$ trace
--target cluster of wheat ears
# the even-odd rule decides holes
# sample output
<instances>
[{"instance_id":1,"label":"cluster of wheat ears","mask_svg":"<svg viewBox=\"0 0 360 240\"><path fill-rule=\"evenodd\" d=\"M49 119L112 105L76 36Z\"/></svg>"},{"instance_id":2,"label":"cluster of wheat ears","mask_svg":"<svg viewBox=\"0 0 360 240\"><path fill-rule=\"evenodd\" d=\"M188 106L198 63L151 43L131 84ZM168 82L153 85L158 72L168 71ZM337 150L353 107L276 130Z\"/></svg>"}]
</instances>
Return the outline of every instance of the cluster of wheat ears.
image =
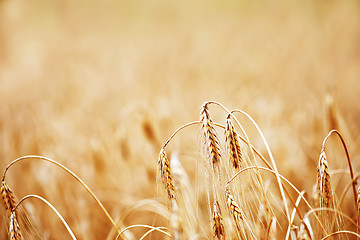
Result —
<instances>
[{"instance_id":1,"label":"cluster of wheat ears","mask_svg":"<svg viewBox=\"0 0 360 240\"><path fill-rule=\"evenodd\" d=\"M72 239L77 239L68 223L51 203L39 195L27 195L18 201L6 181L6 173L13 165L24 161L41 160L54 164L72 176L84 187L106 215L113 228L107 239L131 239L131 229L137 227L147 228L149 230L139 239L143 239L155 232L162 234L164 238L181 239L332 239L351 239L360 238L359 232L360 188L356 189L357 180L360 175L354 175L350 157L343 136L336 130L331 130L324 139L318 160L317 177L312 194L300 190L279 172L267 141L257 123L244 111L235 109L230 111L220 103L211 101L202 104L200 114L200 120L188 123L177 129L164 144L160 151L158 162L158 182L163 184L168 200L166 204L169 212L168 226L133 225L125 227L120 226L111 216L98 198L80 177L57 161L41 156L25 156L12 161L4 170L1 186L1 193L7 214L9 239L24 239L22 229L31 227L31 219L22 205L27 199L34 198L40 200L55 212L66 228ZM199 178L191 182L178 157L168 157L166 150L169 144L179 132L191 126L200 126L200 148L201 158L193 164L199 173ZM335 193L326 155L325 144L331 135L338 136L345 151L344 157L347 161L349 181L343 188L342 194L338 196ZM245 130L236 116L238 114L246 116L254 125L262 139L266 150L265 155L252 145ZM210 104L219 107L226 113L225 125L212 121L209 109ZM348 191L352 191L354 206L351 216L342 211L342 204ZM200 226L205 217L207 227ZM195 195L190 193L194 189ZM221 130L224 134L218 135Z\"/></svg>"}]
</instances>

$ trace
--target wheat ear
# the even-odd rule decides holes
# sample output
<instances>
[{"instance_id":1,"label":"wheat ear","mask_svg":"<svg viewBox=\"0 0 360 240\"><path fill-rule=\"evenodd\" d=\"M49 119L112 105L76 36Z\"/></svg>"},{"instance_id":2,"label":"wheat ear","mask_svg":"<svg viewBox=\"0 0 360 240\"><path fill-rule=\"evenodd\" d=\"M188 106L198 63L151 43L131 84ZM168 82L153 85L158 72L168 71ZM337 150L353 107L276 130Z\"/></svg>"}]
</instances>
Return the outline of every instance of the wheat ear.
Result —
<instances>
[{"instance_id":1,"label":"wheat ear","mask_svg":"<svg viewBox=\"0 0 360 240\"><path fill-rule=\"evenodd\" d=\"M217 134L214 128L214 124L210 116L207 103L206 103L201 107L200 118L201 126L204 139L205 147L206 145L206 151L208 152L209 156L210 163L215 170L215 167L219 166L221 157L219 140L218 139Z\"/></svg>"},{"instance_id":2,"label":"wheat ear","mask_svg":"<svg viewBox=\"0 0 360 240\"><path fill-rule=\"evenodd\" d=\"M168 159L164 148L162 148L159 154L159 158L158 162L160 170L161 178L164 185L169 199L175 199L175 189L173 177L171 171L170 162Z\"/></svg>"},{"instance_id":3,"label":"wheat ear","mask_svg":"<svg viewBox=\"0 0 360 240\"><path fill-rule=\"evenodd\" d=\"M226 186L225 189L225 193L227 204L234 219L236 223L243 220L243 216L238 205L234 199L234 198L231 194L228 188L228 186Z\"/></svg>"},{"instance_id":4,"label":"wheat ear","mask_svg":"<svg viewBox=\"0 0 360 240\"><path fill-rule=\"evenodd\" d=\"M1 193L4 203L6 210L10 212L11 211L13 210L16 205L15 196L13 192L6 183L5 180L3 180L1 186Z\"/></svg>"},{"instance_id":5,"label":"wheat ear","mask_svg":"<svg viewBox=\"0 0 360 240\"><path fill-rule=\"evenodd\" d=\"M242 160L242 152L241 147L240 147L237 133L236 133L230 118L231 117L229 114L226 120L226 128L225 133L226 131L225 143L229 157L230 165L236 170L238 170L241 164Z\"/></svg>"},{"instance_id":6,"label":"wheat ear","mask_svg":"<svg viewBox=\"0 0 360 240\"><path fill-rule=\"evenodd\" d=\"M22 234L21 233L20 227L18 223L16 212L17 211L11 211L10 218L9 234L10 240L22 240L23 238Z\"/></svg>"},{"instance_id":7,"label":"wheat ear","mask_svg":"<svg viewBox=\"0 0 360 240\"><path fill-rule=\"evenodd\" d=\"M317 178L318 202L320 208L327 208L332 207L333 204L332 199L332 192L330 184L330 175L328 167L328 164L325 152L323 149L320 154L318 167Z\"/></svg>"},{"instance_id":8,"label":"wheat ear","mask_svg":"<svg viewBox=\"0 0 360 240\"><path fill-rule=\"evenodd\" d=\"M212 218L213 222L213 238L216 240L223 240L225 239L225 235L223 221L221 214L219 205L217 201L214 202L213 210L213 214Z\"/></svg>"}]
</instances>

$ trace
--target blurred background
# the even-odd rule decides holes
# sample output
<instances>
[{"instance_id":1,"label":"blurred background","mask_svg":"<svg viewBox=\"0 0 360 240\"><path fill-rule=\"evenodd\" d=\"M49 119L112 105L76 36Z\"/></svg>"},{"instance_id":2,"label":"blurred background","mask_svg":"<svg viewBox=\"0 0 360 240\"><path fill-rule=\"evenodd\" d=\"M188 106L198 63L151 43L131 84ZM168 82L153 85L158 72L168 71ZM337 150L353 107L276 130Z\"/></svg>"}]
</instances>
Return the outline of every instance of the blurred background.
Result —
<instances>
[{"instance_id":1,"label":"blurred background","mask_svg":"<svg viewBox=\"0 0 360 240\"><path fill-rule=\"evenodd\" d=\"M202 103L211 100L220 102L230 109L237 108L247 111L263 129L278 164L279 171L289 178L299 189L310 191L315 182L317 162L323 139L331 128L336 128L342 132L357 170L359 169L359 132L360 106L358 102L360 91L360 2L356 0L341 1L249 0L172 1L156 0L132 1L0 0L0 166L3 170L8 163L20 156L34 154L50 157L64 164L80 176L95 192L116 219L121 219L122 227L134 224L166 225L166 221L161 218L148 217L148 210L141 207L144 200L151 202L155 195L157 158L162 145L175 129L186 122L197 120ZM56 167L42 161L29 161L14 165L5 179L18 198L31 193L42 195L57 207L80 239L105 239L112 227L80 185ZM30 200L27 206L43 239L63 239L64 229L53 213L35 200ZM198 154L198 131L194 128L178 136L171 148L181 154ZM337 140L332 140L328 156L330 168L346 168L343 153ZM265 153L263 144L248 120L239 116L247 128L253 144ZM5 209L0 207L1 238L5 239L7 230ZM212 106L211 111L216 122L224 123L226 115L221 109ZM134 230L135 238L145 231Z\"/></svg>"}]
</instances>

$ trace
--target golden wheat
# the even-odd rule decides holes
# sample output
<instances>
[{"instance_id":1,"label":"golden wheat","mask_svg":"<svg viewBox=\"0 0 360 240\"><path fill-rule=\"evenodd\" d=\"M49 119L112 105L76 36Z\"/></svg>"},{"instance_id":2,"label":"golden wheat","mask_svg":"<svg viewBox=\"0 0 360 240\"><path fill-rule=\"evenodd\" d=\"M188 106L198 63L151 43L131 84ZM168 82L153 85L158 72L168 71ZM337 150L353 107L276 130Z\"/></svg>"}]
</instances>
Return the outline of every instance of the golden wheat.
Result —
<instances>
[{"instance_id":1,"label":"golden wheat","mask_svg":"<svg viewBox=\"0 0 360 240\"><path fill-rule=\"evenodd\" d=\"M160 168L161 177L167 193L169 199L175 199L175 189L173 177L171 172L170 163L166 155L165 150L166 149L162 148L159 155L159 159L158 163Z\"/></svg>"},{"instance_id":2,"label":"golden wheat","mask_svg":"<svg viewBox=\"0 0 360 240\"><path fill-rule=\"evenodd\" d=\"M21 240L23 239L19 224L18 223L16 212L17 211L12 211L10 216L10 220L9 233L10 240Z\"/></svg>"},{"instance_id":3,"label":"golden wheat","mask_svg":"<svg viewBox=\"0 0 360 240\"><path fill-rule=\"evenodd\" d=\"M6 184L5 180L3 180L1 186L1 193L6 210L10 211L9 212L13 210L16 205L15 195L14 194L7 184Z\"/></svg>"},{"instance_id":4,"label":"golden wheat","mask_svg":"<svg viewBox=\"0 0 360 240\"><path fill-rule=\"evenodd\" d=\"M213 207L213 214L212 218L213 222L213 238L217 240L223 240L225 239L225 235L224 228L223 219L220 212L220 208L218 202L219 201L215 201Z\"/></svg>"},{"instance_id":5,"label":"golden wheat","mask_svg":"<svg viewBox=\"0 0 360 240\"><path fill-rule=\"evenodd\" d=\"M330 175L328 167L328 164L325 152L323 149L320 154L318 166L317 179L318 203L319 207L326 208L332 207L333 203L332 198L332 192L330 182Z\"/></svg>"},{"instance_id":6,"label":"golden wheat","mask_svg":"<svg viewBox=\"0 0 360 240\"><path fill-rule=\"evenodd\" d=\"M208 109L208 104L206 103L202 106L200 114L200 121L202 125L202 131L204 139L204 143L206 147L206 151L209 156L209 161L213 168L214 168L220 164L221 155L220 146L217 134L214 128L214 124L210 116Z\"/></svg>"},{"instance_id":7,"label":"golden wheat","mask_svg":"<svg viewBox=\"0 0 360 240\"><path fill-rule=\"evenodd\" d=\"M238 136L233 126L229 115L227 118L226 123L226 132L225 145L227 149L227 151L229 155L229 159L230 163L235 170L238 170L242 162L242 152L241 148L239 144Z\"/></svg>"},{"instance_id":8,"label":"golden wheat","mask_svg":"<svg viewBox=\"0 0 360 240\"><path fill-rule=\"evenodd\" d=\"M229 190L227 186L226 185L225 191L226 201L232 215L236 223L238 223L243 220L243 216L238 205L234 199L235 198L231 195Z\"/></svg>"}]
</instances>

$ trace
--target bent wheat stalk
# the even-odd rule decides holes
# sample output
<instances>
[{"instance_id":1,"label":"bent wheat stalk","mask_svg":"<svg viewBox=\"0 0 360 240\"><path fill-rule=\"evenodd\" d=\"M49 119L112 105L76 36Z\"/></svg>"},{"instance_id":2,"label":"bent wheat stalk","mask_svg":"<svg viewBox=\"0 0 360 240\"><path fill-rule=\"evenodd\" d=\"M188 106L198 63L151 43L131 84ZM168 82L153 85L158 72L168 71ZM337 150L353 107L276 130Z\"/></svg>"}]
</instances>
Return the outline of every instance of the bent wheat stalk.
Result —
<instances>
[{"instance_id":1,"label":"bent wheat stalk","mask_svg":"<svg viewBox=\"0 0 360 240\"><path fill-rule=\"evenodd\" d=\"M66 228L68 232L71 236L73 240L76 240L76 238L71 229L60 213L58 211L52 204L42 197L37 195L27 195L20 200L14 208L13 211L14 213L17 208L17 207L21 205L26 199L35 198L40 200L50 207L55 213L62 222Z\"/></svg>"},{"instance_id":2,"label":"bent wheat stalk","mask_svg":"<svg viewBox=\"0 0 360 240\"><path fill-rule=\"evenodd\" d=\"M155 231L157 231L164 234L165 235L166 235L171 238L172 236L171 234L163 230L169 230L165 227L154 227L149 225L139 224L135 224L137 225L132 225L125 228L120 231L115 239L116 240L118 239L120 235L124 233L126 231L130 229L140 227L144 228L153 229Z\"/></svg>"},{"instance_id":3,"label":"bent wheat stalk","mask_svg":"<svg viewBox=\"0 0 360 240\"><path fill-rule=\"evenodd\" d=\"M104 213L113 226L118 232L119 233L120 231L116 225L115 222L103 205L97 197L89 187L82 181L80 177L79 177L69 169L67 168L63 165L57 162L56 161L46 157L34 155L27 155L29 156L24 156L16 159L9 163L4 172L3 175L2 181L6 180L5 179L6 174L10 167L17 163L25 160L36 159L37 159L49 162L59 167L64 170L68 173L74 178L83 186L96 202Z\"/></svg>"},{"instance_id":4,"label":"bent wheat stalk","mask_svg":"<svg viewBox=\"0 0 360 240\"><path fill-rule=\"evenodd\" d=\"M244 168L237 172L227 183L228 184L234 180L238 175L245 171L252 169L257 168L261 170L267 171L271 173L276 176L278 174L278 176L288 184L292 189L296 191L296 192L303 200L307 206L310 210L313 210L313 208L303 195L302 196L300 191L286 178L280 174L276 172L275 171L264 167L258 166L251 166ZM327 234L327 232L324 227L317 215L315 215L315 218L319 224L326 236ZM303 219L301 218L301 214L302 213L298 214L301 219L302 221ZM294 206L295 208L296 206L296 204L292 202Z\"/></svg>"}]
</instances>

